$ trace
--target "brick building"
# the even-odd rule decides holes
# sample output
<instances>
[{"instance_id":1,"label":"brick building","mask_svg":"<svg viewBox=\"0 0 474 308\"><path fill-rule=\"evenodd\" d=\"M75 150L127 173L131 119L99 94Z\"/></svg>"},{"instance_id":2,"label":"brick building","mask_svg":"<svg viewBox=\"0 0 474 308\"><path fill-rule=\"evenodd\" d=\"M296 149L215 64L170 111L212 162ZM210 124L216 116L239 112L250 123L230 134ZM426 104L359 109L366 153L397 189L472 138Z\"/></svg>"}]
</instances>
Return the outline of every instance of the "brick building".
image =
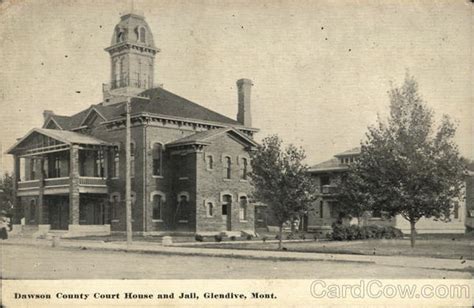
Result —
<instances>
[{"instance_id":1,"label":"brick building","mask_svg":"<svg viewBox=\"0 0 474 308\"><path fill-rule=\"evenodd\" d=\"M135 13L123 15L113 32L111 46L105 49L111 57L111 83L103 86L103 101L71 116L57 115L50 111L44 111L44 127L33 129L7 151L14 156L15 196L23 211L16 216L25 218L25 224L43 234L52 230L64 230L66 236L89 234L107 234L114 231L123 232L125 227L125 107L127 98L131 100L131 129L132 227L135 232L147 233L177 231L192 232L254 231L254 206L249 200L251 187L246 177L250 167L249 152L256 144L252 138L257 129L251 127L250 96L252 82L247 79L237 80L238 96L238 109L237 120L231 119L154 85L154 60L159 50L154 44L152 33L143 16Z\"/></svg>"},{"instance_id":2,"label":"brick building","mask_svg":"<svg viewBox=\"0 0 474 308\"><path fill-rule=\"evenodd\" d=\"M360 153L360 148L355 148L336 155L330 160L314 165L309 170L317 184L320 188L320 192L313 211L308 213L308 229L313 231L325 233L331 229L331 224L341 218L337 205L337 198L338 188L337 184L341 174L348 171L349 165L357 160ZM465 197L460 200L453 200L453 211L450 222L438 221L432 218L422 218L417 222L416 227L418 233L464 233L467 227L474 226L473 220L474 214L474 187L473 183L474 177L474 173L469 171L466 177ZM371 213L365 213L364 217L361 217L361 224L372 224L393 226L400 229L405 233L410 233L410 223L400 215L390 218L384 217L383 213ZM344 221L347 223L355 224L359 223L357 218L354 218L350 221Z\"/></svg>"}]
</instances>

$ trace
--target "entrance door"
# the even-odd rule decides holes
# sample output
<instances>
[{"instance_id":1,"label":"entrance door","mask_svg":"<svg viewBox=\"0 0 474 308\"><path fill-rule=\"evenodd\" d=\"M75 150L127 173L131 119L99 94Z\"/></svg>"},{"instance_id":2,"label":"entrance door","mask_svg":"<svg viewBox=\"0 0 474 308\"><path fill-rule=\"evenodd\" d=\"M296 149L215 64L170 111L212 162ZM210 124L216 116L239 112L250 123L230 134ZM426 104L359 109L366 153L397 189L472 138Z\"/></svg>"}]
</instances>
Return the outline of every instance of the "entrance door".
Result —
<instances>
[{"instance_id":1,"label":"entrance door","mask_svg":"<svg viewBox=\"0 0 474 308\"><path fill-rule=\"evenodd\" d=\"M226 226L226 230L229 231L231 231L231 216L232 210L231 212L232 201L232 197L229 195L225 195L223 196L222 211L222 219Z\"/></svg>"},{"instance_id":2,"label":"entrance door","mask_svg":"<svg viewBox=\"0 0 474 308\"><path fill-rule=\"evenodd\" d=\"M69 205L66 198L53 198L49 200L49 218L50 226L52 230L67 230L69 222Z\"/></svg>"}]
</instances>

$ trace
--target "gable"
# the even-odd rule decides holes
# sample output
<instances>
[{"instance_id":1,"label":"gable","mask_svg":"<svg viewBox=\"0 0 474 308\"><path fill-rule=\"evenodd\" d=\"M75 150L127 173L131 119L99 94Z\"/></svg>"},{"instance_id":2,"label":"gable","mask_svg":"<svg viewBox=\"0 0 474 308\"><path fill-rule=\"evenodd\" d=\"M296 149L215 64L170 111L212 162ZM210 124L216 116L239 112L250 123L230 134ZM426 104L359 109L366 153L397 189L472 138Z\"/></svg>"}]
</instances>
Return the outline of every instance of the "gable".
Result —
<instances>
[{"instance_id":1,"label":"gable","mask_svg":"<svg viewBox=\"0 0 474 308\"><path fill-rule=\"evenodd\" d=\"M98 112L96 108L92 107L84 118L79 127L84 126L93 127L97 126L102 122L107 119Z\"/></svg>"},{"instance_id":2,"label":"gable","mask_svg":"<svg viewBox=\"0 0 474 308\"><path fill-rule=\"evenodd\" d=\"M50 117L47 121L43 126L43 128L52 129L62 129L57 122L57 121L54 120L54 118Z\"/></svg>"},{"instance_id":3,"label":"gable","mask_svg":"<svg viewBox=\"0 0 474 308\"><path fill-rule=\"evenodd\" d=\"M10 149L9 148L8 153L12 154L18 152L26 152L33 149L44 148L61 145L66 145L66 143L62 141L40 133L36 131L33 131L28 134Z\"/></svg>"}]
</instances>

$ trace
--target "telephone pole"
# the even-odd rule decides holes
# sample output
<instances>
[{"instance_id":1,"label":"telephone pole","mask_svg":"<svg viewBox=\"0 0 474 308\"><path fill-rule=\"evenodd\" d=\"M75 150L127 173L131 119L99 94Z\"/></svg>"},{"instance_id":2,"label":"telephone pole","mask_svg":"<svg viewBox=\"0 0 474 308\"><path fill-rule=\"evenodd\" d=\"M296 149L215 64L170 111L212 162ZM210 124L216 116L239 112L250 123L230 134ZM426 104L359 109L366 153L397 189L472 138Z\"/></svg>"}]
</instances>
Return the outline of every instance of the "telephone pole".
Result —
<instances>
[{"instance_id":1,"label":"telephone pole","mask_svg":"<svg viewBox=\"0 0 474 308\"><path fill-rule=\"evenodd\" d=\"M131 195L131 142L131 119L130 115L131 107L131 97L127 97L126 104L126 144L125 148L126 154L126 168L125 177L126 177L125 192L126 219L127 249L132 243L132 234Z\"/></svg>"}]
</instances>

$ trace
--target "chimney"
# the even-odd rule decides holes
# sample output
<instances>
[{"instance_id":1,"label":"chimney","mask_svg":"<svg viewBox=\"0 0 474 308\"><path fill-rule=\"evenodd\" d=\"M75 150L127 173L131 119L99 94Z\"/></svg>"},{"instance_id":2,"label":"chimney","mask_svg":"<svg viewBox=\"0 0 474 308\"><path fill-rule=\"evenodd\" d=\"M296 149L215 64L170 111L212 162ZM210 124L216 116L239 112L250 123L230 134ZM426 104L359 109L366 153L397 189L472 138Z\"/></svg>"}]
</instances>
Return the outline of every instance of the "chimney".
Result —
<instances>
[{"instance_id":1,"label":"chimney","mask_svg":"<svg viewBox=\"0 0 474 308\"><path fill-rule=\"evenodd\" d=\"M254 85L250 79L240 79L237 81L238 95L238 108L237 121L245 126L251 127L252 123L251 118L251 87Z\"/></svg>"},{"instance_id":2,"label":"chimney","mask_svg":"<svg viewBox=\"0 0 474 308\"><path fill-rule=\"evenodd\" d=\"M52 115L54 115L54 112L51 110L44 110L43 113L44 120L48 120L46 119Z\"/></svg>"}]
</instances>

